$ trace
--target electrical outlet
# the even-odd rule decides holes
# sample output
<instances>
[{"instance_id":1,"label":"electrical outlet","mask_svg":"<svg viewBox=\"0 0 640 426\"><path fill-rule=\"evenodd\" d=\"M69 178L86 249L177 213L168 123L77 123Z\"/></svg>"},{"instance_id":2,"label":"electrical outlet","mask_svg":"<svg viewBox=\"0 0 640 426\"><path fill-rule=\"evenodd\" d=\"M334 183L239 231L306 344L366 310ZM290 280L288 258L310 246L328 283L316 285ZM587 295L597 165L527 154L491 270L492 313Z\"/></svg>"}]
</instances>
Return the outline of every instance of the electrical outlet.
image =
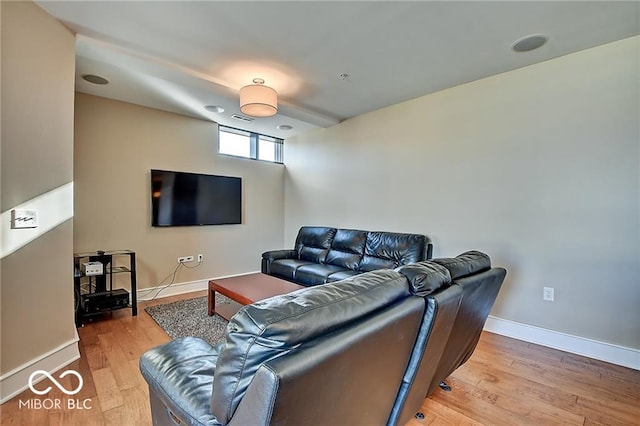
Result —
<instances>
[{"instance_id":1,"label":"electrical outlet","mask_svg":"<svg viewBox=\"0 0 640 426\"><path fill-rule=\"evenodd\" d=\"M554 300L554 288L550 287L543 287L543 300L553 302Z\"/></svg>"},{"instance_id":2,"label":"electrical outlet","mask_svg":"<svg viewBox=\"0 0 640 426\"><path fill-rule=\"evenodd\" d=\"M203 254L198 254L197 256L197 260L200 264L203 260Z\"/></svg>"},{"instance_id":3,"label":"electrical outlet","mask_svg":"<svg viewBox=\"0 0 640 426\"><path fill-rule=\"evenodd\" d=\"M178 263L183 263L190 262L194 260L194 257L192 256L185 256L181 257L178 257Z\"/></svg>"}]
</instances>

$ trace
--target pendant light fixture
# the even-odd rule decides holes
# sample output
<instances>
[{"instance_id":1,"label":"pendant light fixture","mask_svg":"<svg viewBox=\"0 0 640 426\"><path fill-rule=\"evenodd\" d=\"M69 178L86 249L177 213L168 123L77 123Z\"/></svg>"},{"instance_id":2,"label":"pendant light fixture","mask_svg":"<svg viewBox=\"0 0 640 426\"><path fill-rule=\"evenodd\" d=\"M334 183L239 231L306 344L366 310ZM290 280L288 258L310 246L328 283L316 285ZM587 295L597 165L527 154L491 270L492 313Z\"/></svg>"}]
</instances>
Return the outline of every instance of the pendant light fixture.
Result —
<instances>
[{"instance_id":1,"label":"pendant light fixture","mask_svg":"<svg viewBox=\"0 0 640 426\"><path fill-rule=\"evenodd\" d=\"M277 92L272 88L264 85L264 80L260 78L253 78L253 84L242 87L239 93L240 105L240 109L243 114L254 117L269 117L274 115L278 112L277 103Z\"/></svg>"}]
</instances>

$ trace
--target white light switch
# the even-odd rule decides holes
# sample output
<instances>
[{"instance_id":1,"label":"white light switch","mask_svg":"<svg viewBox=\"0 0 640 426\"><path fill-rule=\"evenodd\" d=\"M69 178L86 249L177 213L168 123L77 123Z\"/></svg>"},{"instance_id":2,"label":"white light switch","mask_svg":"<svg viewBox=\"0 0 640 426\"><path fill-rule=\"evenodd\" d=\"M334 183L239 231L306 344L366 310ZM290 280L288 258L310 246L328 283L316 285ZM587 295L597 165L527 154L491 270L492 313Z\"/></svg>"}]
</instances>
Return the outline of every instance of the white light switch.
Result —
<instances>
[{"instance_id":1,"label":"white light switch","mask_svg":"<svg viewBox=\"0 0 640 426\"><path fill-rule=\"evenodd\" d=\"M36 228L38 225L37 214L37 210L27 209L17 209L11 211L11 229L32 228Z\"/></svg>"}]
</instances>

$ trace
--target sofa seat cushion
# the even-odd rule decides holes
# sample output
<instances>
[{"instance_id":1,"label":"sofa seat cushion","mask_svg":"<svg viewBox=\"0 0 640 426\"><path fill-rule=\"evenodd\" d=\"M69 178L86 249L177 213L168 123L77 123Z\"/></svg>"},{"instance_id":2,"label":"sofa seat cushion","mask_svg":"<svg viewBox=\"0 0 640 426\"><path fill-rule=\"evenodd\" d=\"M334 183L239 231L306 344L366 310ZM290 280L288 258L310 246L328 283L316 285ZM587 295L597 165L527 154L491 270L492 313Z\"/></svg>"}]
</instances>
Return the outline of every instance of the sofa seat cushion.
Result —
<instances>
[{"instance_id":1,"label":"sofa seat cushion","mask_svg":"<svg viewBox=\"0 0 640 426\"><path fill-rule=\"evenodd\" d=\"M347 280L299 290L289 294L273 297L242 307L227 326L225 343L220 351L218 366L215 373L211 403L212 413L225 424L231 419L259 367L264 363L287 354L302 344L338 329L360 318L371 314L385 307L394 305L410 296L406 279L403 275L391 270L383 270L357 276Z\"/></svg>"},{"instance_id":2,"label":"sofa seat cushion","mask_svg":"<svg viewBox=\"0 0 640 426\"><path fill-rule=\"evenodd\" d=\"M186 337L174 340L150 350L142 355L139 362L141 372L149 385L150 391L175 415L183 421L193 425L217 425L221 424L210 411L210 406L214 374L221 344L213 347L201 339L193 337Z\"/></svg>"},{"instance_id":3,"label":"sofa seat cushion","mask_svg":"<svg viewBox=\"0 0 640 426\"><path fill-rule=\"evenodd\" d=\"M301 266L296 270L295 275L296 282L297 282L303 285L311 286L323 284L327 282L327 279L331 274L345 270L345 268L341 266L326 264L311 264Z\"/></svg>"},{"instance_id":4,"label":"sofa seat cushion","mask_svg":"<svg viewBox=\"0 0 640 426\"><path fill-rule=\"evenodd\" d=\"M271 275L277 276L291 281L295 280L296 273L297 269L302 266L309 265L314 265L315 263L310 261L294 259L280 259L272 262L270 267L271 271Z\"/></svg>"},{"instance_id":5,"label":"sofa seat cushion","mask_svg":"<svg viewBox=\"0 0 640 426\"><path fill-rule=\"evenodd\" d=\"M336 272L329 275L327 279L327 282L335 282L343 280L364 273L361 271L345 270L341 270L343 271Z\"/></svg>"}]
</instances>

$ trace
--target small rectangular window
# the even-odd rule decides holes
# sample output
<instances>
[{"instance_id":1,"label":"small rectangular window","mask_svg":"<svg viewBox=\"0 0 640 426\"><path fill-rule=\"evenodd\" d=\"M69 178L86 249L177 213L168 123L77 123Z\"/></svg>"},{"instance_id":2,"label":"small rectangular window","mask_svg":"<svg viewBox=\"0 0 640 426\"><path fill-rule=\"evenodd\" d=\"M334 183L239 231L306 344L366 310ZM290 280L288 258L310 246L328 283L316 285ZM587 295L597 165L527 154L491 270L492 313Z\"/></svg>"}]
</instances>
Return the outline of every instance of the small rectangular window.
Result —
<instances>
[{"instance_id":1,"label":"small rectangular window","mask_svg":"<svg viewBox=\"0 0 640 426\"><path fill-rule=\"evenodd\" d=\"M275 138L265 137L267 136L260 135L258 139L258 159L266 161L276 162L276 158L278 157L277 153L281 144L276 141Z\"/></svg>"},{"instance_id":2,"label":"small rectangular window","mask_svg":"<svg viewBox=\"0 0 640 426\"><path fill-rule=\"evenodd\" d=\"M237 131L234 129L225 129L224 131L220 128L219 135L219 152L225 154L242 157L251 158L251 140L249 132Z\"/></svg>"},{"instance_id":3,"label":"small rectangular window","mask_svg":"<svg viewBox=\"0 0 640 426\"><path fill-rule=\"evenodd\" d=\"M219 128L219 145L218 153L223 154L277 163L283 163L283 149L284 141L278 138L220 125Z\"/></svg>"}]
</instances>

